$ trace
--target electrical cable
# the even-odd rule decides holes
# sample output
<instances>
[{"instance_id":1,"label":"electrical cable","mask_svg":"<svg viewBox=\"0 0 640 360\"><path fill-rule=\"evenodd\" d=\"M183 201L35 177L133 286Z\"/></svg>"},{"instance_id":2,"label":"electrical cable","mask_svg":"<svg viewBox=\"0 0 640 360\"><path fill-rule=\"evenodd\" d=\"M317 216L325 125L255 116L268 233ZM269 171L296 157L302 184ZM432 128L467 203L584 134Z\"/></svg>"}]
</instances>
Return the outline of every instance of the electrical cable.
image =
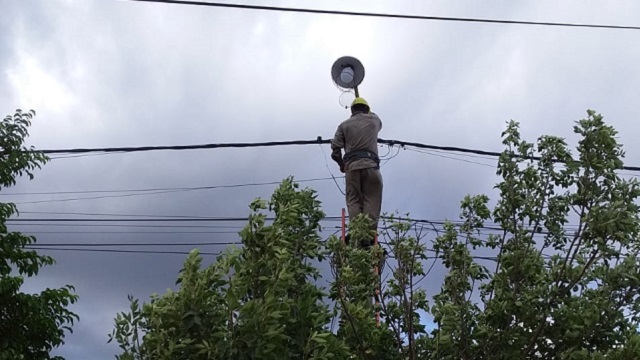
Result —
<instances>
[{"instance_id":1,"label":"electrical cable","mask_svg":"<svg viewBox=\"0 0 640 360\"><path fill-rule=\"evenodd\" d=\"M121 222L125 223L134 222L227 222L248 221L248 216L246 217L205 217L183 218L128 218L124 219L108 218L91 219L89 218L15 218L7 219L7 223L14 222L22 223L37 222ZM420 223L424 223L440 225L444 225L447 220L433 220L404 217L395 217L394 220ZM341 216L326 216L321 220L330 221L337 221L341 220ZM266 217L264 220L271 221L275 220L275 217ZM461 223L459 220L449 220L452 224ZM391 219L391 217L385 216L380 217L384 219ZM502 230L499 228L484 227L491 229Z\"/></svg>"},{"instance_id":2,"label":"electrical cable","mask_svg":"<svg viewBox=\"0 0 640 360\"><path fill-rule=\"evenodd\" d=\"M185 188L178 188L167 190L159 190L159 191L144 189L130 190L133 191L139 191L135 193L81 197L57 199L38 200L14 202L17 205L35 204L61 202L91 200L117 198L152 195L173 193L177 193L200 190L207 190L223 188L235 188L251 186L270 185L276 185L281 183L281 181L275 182L254 183L213 186L209 186ZM298 182L304 182L328 180L335 179L334 177L330 178L306 179L296 180ZM101 192L112 192L107 190L98 190L94 191L76 192L78 193ZM15 195L17 194L26 195L30 193L10 193L2 195ZM62 193L74 193L70 191L59 192ZM127 190L116 190L116 192L121 192ZM39 193L39 195L46 194L44 193Z\"/></svg>"},{"instance_id":3,"label":"electrical cable","mask_svg":"<svg viewBox=\"0 0 640 360\"><path fill-rule=\"evenodd\" d=\"M248 216L244 217L211 217L181 218L138 218L132 219L128 218L126 219L104 218L97 219L79 218L16 218L6 219L7 223L12 222L47 222L225 222L246 221L250 220ZM340 220L340 217L334 216L332 217L324 217L323 220ZM275 217L266 217L265 220L270 221L275 220Z\"/></svg>"},{"instance_id":4,"label":"electrical cable","mask_svg":"<svg viewBox=\"0 0 640 360\"><path fill-rule=\"evenodd\" d=\"M130 224L78 224L48 223L13 223L7 222L7 225L14 226L35 226L58 227L107 227L130 228L186 228L191 229L195 228L206 229L238 229L243 228L238 226L228 227L230 226L210 225L168 225L156 224L152 225Z\"/></svg>"},{"instance_id":5,"label":"electrical cable","mask_svg":"<svg viewBox=\"0 0 640 360\"><path fill-rule=\"evenodd\" d=\"M35 192L5 193L0 193L0 196L33 195L47 195L70 194L80 194L103 193L134 193L141 192L145 193L150 192L177 192L186 191L207 190L223 188L234 188L269 185L278 185L283 181L271 181L269 182L263 182L222 185L204 186L184 187L151 188L133 189L100 190L67 191ZM311 182L331 180L332 178L325 177L327 178L294 179L295 182Z\"/></svg>"},{"instance_id":6,"label":"electrical cable","mask_svg":"<svg viewBox=\"0 0 640 360\"><path fill-rule=\"evenodd\" d=\"M321 144L319 144L319 146L323 154L326 167L326 168L334 182L336 186L340 192L343 196L346 196L346 194L342 189L338 183L329 166L328 159L325 151Z\"/></svg>"},{"instance_id":7,"label":"electrical cable","mask_svg":"<svg viewBox=\"0 0 640 360\"><path fill-rule=\"evenodd\" d=\"M495 169L497 165L492 165L475 161L457 158L452 156L441 155L431 151L426 150L414 149L409 149L411 148L407 149L407 150L420 153L438 157L443 158L455 160L468 163L480 165L491 168Z\"/></svg>"},{"instance_id":8,"label":"electrical cable","mask_svg":"<svg viewBox=\"0 0 640 360\"><path fill-rule=\"evenodd\" d=\"M208 246L229 245L233 245L242 244L242 241L227 241L223 242L203 242L181 243L38 243L33 246L42 247L60 247L73 246L90 247L94 247L125 246L123 247L132 246Z\"/></svg>"},{"instance_id":9,"label":"electrical cable","mask_svg":"<svg viewBox=\"0 0 640 360\"><path fill-rule=\"evenodd\" d=\"M213 143L207 144L185 145L148 146L128 147L85 148L62 149L36 150L30 152L39 152L45 154L79 154L100 152L111 153L125 153L155 151L178 150L199 150L225 148L242 148L265 147L283 146L304 145L314 145L320 143L328 144L330 140L315 139L317 140L304 140L282 141L263 142L243 143Z\"/></svg>"},{"instance_id":10,"label":"electrical cable","mask_svg":"<svg viewBox=\"0 0 640 360\"><path fill-rule=\"evenodd\" d=\"M59 251L70 251L93 252L116 253L127 253L150 254L166 254L189 255L191 252L169 251L145 250L130 250L108 249L88 249L82 248L78 249L74 248L64 248L42 247L29 247L28 250L36 250ZM199 252L200 255L208 255L219 256L222 252L215 253L209 252Z\"/></svg>"},{"instance_id":11,"label":"electrical cable","mask_svg":"<svg viewBox=\"0 0 640 360\"><path fill-rule=\"evenodd\" d=\"M91 153L87 154L74 155L64 156L59 156L51 157L48 159L53 160L63 159L76 158L92 156L106 155L115 154L113 153Z\"/></svg>"},{"instance_id":12,"label":"electrical cable","mask_svg":"<svg viewBox=\"0 0 640 360\"><path fill-rule=\"evenodd\" d=\"M399 155L401 148L402 147L398 147L397 152L393 155L383 160L383 161L380 166L380 168L384 167L388 162Z\"/></svg>"},{"instance_id":13,"label":"electrical cable","mask_svg":"<svg viewBox=\"0 0 640 360\"><path fill-rule=\"evenodd\" d=\"M184 192L180 190L168 190L166 191L159 191L139 193L112 195L84 197L57 199L41 200L27 201L13 202L17 205L38 204L44 203L63 202L76 201L105 199L130 197L163 194Z\"/></svg>"},{"instance_id":14,"label":"electrical cable","mask_svg":"<svg viewBox=\"0 0 640 360\"><path fill-rule=\"evenodd\" d=\"M232 8L248 10L260 10L286 12L292 12L331 15L342 15L368 17L419 20L444 21L502 24L550 26L563 27L597 28L612 29L635 30L640 30L640 27L636 26L609 25L593 24L550 22L526 21L474 18L447 17L435 16L413 15L379 13L327 10L300 8L267 6L243 4L223 3L187 0L182 1L178 0L127 0L134 2L161 3L168 4L202 6L209 7Z\"/></svg>"},{"instance_id":15,"label":"electrical cable","mask_svg":"<svg viewBox=\"0 0 640 360\"><path fill-rule=\"evenodd\" d=\"M22 228L15 230L16 231L29 234L64 233L74 234L91 233L100 234L111 233L134 234L188 234L216 234L231 233L236 234L242 230L246 226L227 226L211 225L207 226L191 225L148 225L126 224L70 224L52 223L36 224L30 223L28 224L7 224L12 227L31 227L35 226L63 228L103 228L105 227L110 228L129 229L127 228L138 229L153 229L157 228L168 229L231 229L236 231L228 232L207 230L189 231L180 230L176 231L104 231L96 230L95 232L82 230L76 231L40 231L38 230L32 231ZM337 226L327 226L323 229L340 228Z\"/></svg>"},{"instance_id":16,"label":"electrical cable","mask_svg":"<svg viewBox=\"0 0 640 360\"><path fill-rule=\"evenodd\" d=\"M104 247L120 247L143 246L152 246L156 247L167 246L210 246L233 245L242 245L242 241L218 241L214 242L190 242L168 243L109 243L76 243L55 243L35 244L27 245L26 249L53 250L61 251L65 250L74 251L82 251L88 249L68 249L67 246L81 247L85 248ZM128 252L143 253L174 254L178 253L183 254L189 254L185 252L163 251L122 250L118 249L105 249L104 252ZM471 258L479 260L487 260L496 261L498 257L492 256L482 256L472 255ZM552 255L543 254L543 257L549 259ZM433 249L425 249L429 252L438 252ZM437 259L440 257L428 257L425 259ZM390 245L386 242L379 242L383 245ZM337 233L337 229L333 234Z\"/></svg>"},{"instance_id":17,"label":"electrical cable","mask_svg":"<svg viewBox=\"0 0 640 360\"><path fill-rule=\"evenodd\" d=\"M180 234L184 235L191 234L231 234L238 235L244 227L227 227L205 226L181 226L177 225L171 226L155 225L117 225L91 224L87 225L71 224L21 224L25 226L40 225L49 227L60 226L74 226L89 227L116 226L122 228L133 228L137 227L158 228L169 228L173 230L176 228L186 228L190 229L197 228L232 228L236 231L92 231L94 230L86 231L32 231L21 229L20 232L30 235L43 234L69 234L73 235L96 234L118 234L129 235L152 234ZM480 230L498 231L499 232L503 231L500 227L482 226L473 231L474 236L482 235L486 236L493 235L502 235L499 233L493 233ZM530 236L542 236L549 235L548 231L533 232L533 229L524 229L531 232ZM441 226L440 230L444 232L443 222L435 222L431 221L430 223L437 232L436 224ZM338 229L339 225L332 227L322 227L326 230L330 230L331 228ZM467 235L459 232L458 237L463 238ZM565 231L572 231L572 229L565 228ZM458 223L454 226L461 226L462 224ZM567 226L577 226L575 225L564 225ZM414 223L418 224L419 220Z\"/></svg>"},{"instance_id":18,"label":"electrical cable","mask_svg":"<svg viewBox=\"0 0 640 360\"><path fill-rule=\"evenodd\" d=\"M390 154L393 147L387 145L387 151L384 155L380 155L379 158L382 160L386 159Z\"/></svg>"},{"instance_id":19,"label":"electrical cable","mask_svg":"<svg viewBox=\"0 0 640 360\"><path fill-rule=\"evenodd\" d=\"M95 219L85 218L12 218L7 220L7 222L31 222L35 221L50 222L126 222L200 222L219 222L248 221L249 217L212 217L208 218L203 217L199 218L143 218L137 218L133 219L129 218L124 219L106 218ZM267 220L272 220L275 218L267 218Z\"/></svg>"},{"instance_id":20,"label":"electrical cable","mask_svg":"<svg viewBox=\"0 0 640 360\"><path fill-rule=\"evenodd\" d=\"M31 246L26 248L30 250L59 251L86 252L118 253L145 254L166 254L189 255L191 252L181 251L170 251L148 250L139 250L117 249L105 249L83 248L67 248ZM471 255L470 257L475 260L483 260L496 262L499 259L495 256L489 256ZM199 252L200 255L205 255L218 256L224 253L222 252ZM426 256L421 259L428 260L435 260L442 258L438 256ZM552 256L547 254L542 254L543 258L549 259ZM395 258L393 255L389 255L385 258Z\"/></svg>"},{"instance_id":21,"label":"electrical cable","mask_svg":"<svg viewBox=\"0 0 640 360\"><path fill-rule=\"evenodd\" d=\"M335 86L341 93L338 99L338 102L340 106L346 108L344 109L348 109L349 108L349 104L345 105L342 104L342 100L344 95L350 93L348 94L353 94L354 99L355 97L355 92L350 89L344 89L340 88L337 84L334 83Z\"/></svg>"},{"instance_id":22,"label":"electrical cable","mask_svg":"<svg viewBox=\"0 0 640 360\"><path fill-rule=\"evenodd\" d=\"M56 226L73 227L109 227L132 228L167 228L171 229L184 228L193 229L197 228L202 229L233 229L239 231L245 227L240 225L232 226L220 226L219 224L207 225L181 225L185 222L232 222L247 221L249 217L195 217L193 218L132 218L125 219L103 218L96 219L78 218L39 218L7 219L7 225L14 226L43 226L52 227ZM404 221L416 224L427 224L442 227L448 221L442 220L437 220L421 219L405 217L394 217L392 221ZM486 224L476 229L477 231L484 230L503 231L499 224ZM335 216L327 216L321 221L340 221L341 217ZM565 224L565 230L570 231L575 230L576 224ZM449 222L458 227L462 224L462 220L449 220ZM538 231L533 235L548 235L549 231ZM139 222L146 223L160 223L164 222L164 224L143 225ZM267 222L276 219L272 217L266 217ZM381 218L389 220L391 217L382 215ZM180 225L170 225L166 223L180 223ZM534 231L530 227L523 230ZM489 233L480 233L484 235L489 235ZM99 231L100 234L105 231Z\"/></svg>"},{"instance_id":23,"label":"electrical cable","mask_svg":"<svg viewBox=\"0 0 640 360\"><path fill-rule=\"evenodd\" d=\"M83 248L48 247L36 246L31 246L26 248L30 250L61 251L92 252L117 253L126 253L149 254L166 254L189 255L191 252L179 251L170 251L148 250L139 250L117 249L105 249ZM471 258L477 260L482 260L497 261L497 257L485 256L476 256L472 255ZM218 256L222 254L222 252L213 253L211 252L199 252L200 255L209 255ZM422 259L440 259L440 257L434 256L427 256ZM387 258L393 258L393 256L387 256Z\"/></svg>"},{"instance_id":24,"label":"electrical cable","mask_svg":"<svg viewBox=\"0 0 640 360\"><path fill-rule=\"evenodd\" d=\"M108 213L82 212L67 212L45 211L19 211L20 214L33 214L56 215L71 215L94 216L111 216L134 217L139 217L162 218L210 218L207 216L185 215L164 215L142 214L130 214Z\"/></svg>"},{"instance_id":25,"label":"electrical cable","mask_svg":"<svg viewBox=\"0 0 640 360\"><path fill-rule=\"evenodd\" d=\"M479 159L490 160L492 161L496 159L495 158L494 156L480 155L464 153L460 153L455 155L457 155L457 156L473 158ZM431 152L448 154L448 152L440 150L430 150ZM410 147L408 147L407 150L420 150L418 149L413 149Z\"/></svg>"},{"instance_id":26,"label":"electrical cable","mask_svg":"<svg viewBox=\"0 0 640 360\"><path fill-rule=\"evenodd\" d=\"M206 225L202 226L194 225L152 225L130 224L139 222L146 223L156 223L161 222L173 223L196 222L237 222L248 221L248 217L203 217L181 218L170 218L128 218L124 219L110 218L99 218L95 219L87 218L15 218L7 219L6 224L14 226L92 226L141 227L164 227L177 228L181 227L192 228L198 227L209 228L238 228L238 226L231 227L227 227L216 225ZM447 221L458 226L464 222L460 220L435 220L406 217L393 217L382 215L382 219L443 226ZM492 225L485 225L478 228L481 229L501 231L504 230L495 223ZM341 221L341 216L325 216L321 221ZM265 221L274 221L275 217L266 217ZM578 225L572 224L565 224L564 227L575 227ZM109 223L120 222L124 224L101 224L100 223ZM70 222L73 224L59 224L63 222ZM539 234L546 234L543 231ZM78 223L88 223L86 224L76 224Z\"/></svg>"},{"instance_id":27,"label":"electrical cable","mask_svg":"<svg viewBox=\"0 0 640 360\"><path fill-rule=\"evenodd\" d=\"M114 152L120 152L125 153L147 151L170 150L188 150L203 149L226 148L242 148L263 147L305 145L329 144L331 140L324 140L320 137L314 140L299 140L249 143L222 143L191 145L163 146L123 147L101 148L87 148L65 149L41 150L32 151L47 154L70 153ZM488 151L458 147L433 145L413 142L394 140L378 139L378 143L394 146L409 147L413 147L421 149L445 151L446 152L455 152L496 157L501 157L501 152ZM640 166L622 166L621 169L631 171L640 171ZM541 160L540 156L520 156L521 158L536 161ZM561 161L555 161L561 163Z\"/></svg>"},{"instance_id":28,"label":"electrical cable","mask_svg":"<svg viewBox=\"0 0 640 360\"><path fill-rule=\"evenodd\" d=\"M78 235L93 234L124 234L128 235L145 234L179 234L183 235L190 234L196 234L200 235L205 234L238 234L242 228L239 228L238 231L135 231L137 232L129 231L33 231L21 231L29 235L54 234Z\"/></svg>"}]
</instances>

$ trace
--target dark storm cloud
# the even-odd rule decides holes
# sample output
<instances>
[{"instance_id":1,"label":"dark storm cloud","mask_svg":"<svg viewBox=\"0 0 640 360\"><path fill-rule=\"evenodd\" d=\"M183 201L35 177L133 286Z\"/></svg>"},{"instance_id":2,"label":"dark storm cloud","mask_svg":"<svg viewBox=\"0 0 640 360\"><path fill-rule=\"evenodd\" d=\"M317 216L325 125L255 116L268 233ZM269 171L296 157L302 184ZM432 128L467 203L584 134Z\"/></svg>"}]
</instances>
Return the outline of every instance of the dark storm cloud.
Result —
<instances>
[{"instance_id":1,"label":"dark storm cloud","mask_svg":"<svg viewBox=\"0 0 640 360\"><path fill-rule=\"evenodd\" d=\"M329 79L329 67L337 57L349 54L361 58L368 72L361 89L385 124L380 137L500 151L500 134L511 117L522 122L523 134L529 141L542 134L557 134L572 139L572 121L583 118L587 107L598 109L619 129L632 165L640 165L637 145L632 140L639 130L635 102L640 74L636 66L639 53L635 32L386 20L241 11L109 1L48 1L4 2L0 28L0 104L6 114L18 107L37 109L30 142L39 148L157 145L329 138L348 113L338 105L339 93ZM329 176L323 153L317 145L295 148L217 150L108 155L52 160L31 182L21 181L13 191L93 190L221 185L279 180L292 174L301 179ZM105 344L116 312L127 309L127 293L145 299L172 286L185 256L51 252L59 263L28 283L29 289L74 284L82 299L75 307L82 319L60 352L70 359L112 359L118 348ZM465 158L439 153L422 154L403 150L382 168L385 184L384 211L409 211L414 218L457 219L459 203L465 194L487 193L495 200L493 186L498 180L493 169L459 159L495 164L495 160ZM269 197L274 186L255 187L120 198L21 205L20 210L170 215L247 216L249 203L257 196ZM579 2L563 3L558 9L532 2L515 5L499 1L474 5L441 1L424 4L326 3L322 7L351 9L366 5L368 11L415 13L431 15L632 24L638 5L629 2L619 7L588 7ZM235 234L40 234L38 242L157 242L237 240ZM326 215L337 216L344 205L342 196L332 181L304 183L318 190ZM430 296L436 292L445 271L438 265L428 286ZM23 227L27 231L62 231L61 227ZM109 231L109 227L66 228L71 231ZM26 196L13 198L16 202L47 198ZM111 228L120 231L144 231L140 228ZM329 167L336 177L340 173L329 159Z\"/></svg>"}]
</instances>

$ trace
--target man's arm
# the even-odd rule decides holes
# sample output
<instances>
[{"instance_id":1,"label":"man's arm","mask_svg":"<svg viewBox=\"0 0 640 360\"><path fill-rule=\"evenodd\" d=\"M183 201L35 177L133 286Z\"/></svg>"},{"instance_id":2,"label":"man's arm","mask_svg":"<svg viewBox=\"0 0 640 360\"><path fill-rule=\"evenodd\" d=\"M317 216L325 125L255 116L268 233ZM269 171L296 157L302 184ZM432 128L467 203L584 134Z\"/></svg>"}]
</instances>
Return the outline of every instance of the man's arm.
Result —
<instances>
[{"instance_id":1,"label":"man's arm","mask_svg":"<svg viewBox=\"0 0 640 360\"><path fill-rule=\"evenodd\" d=\"M375 113L371 112L372 115L376 115L375 116L378 121L379 128L378 132L379 131L382 129L382 122L380 117Z\"/></svg>"},{"instance_id":2,"label":"man's arm","mask_svg":"<svg viewBox=\"0 0 640 360\"><path fill-rule=\"evenodd\" d=\"M344 172L344 163L341 150L344 146L344 135L341 126L338 126L334 137L331 141L331 148L332 150L331 157L339 166L341 172Z\"/></svg>"}]
</instances>

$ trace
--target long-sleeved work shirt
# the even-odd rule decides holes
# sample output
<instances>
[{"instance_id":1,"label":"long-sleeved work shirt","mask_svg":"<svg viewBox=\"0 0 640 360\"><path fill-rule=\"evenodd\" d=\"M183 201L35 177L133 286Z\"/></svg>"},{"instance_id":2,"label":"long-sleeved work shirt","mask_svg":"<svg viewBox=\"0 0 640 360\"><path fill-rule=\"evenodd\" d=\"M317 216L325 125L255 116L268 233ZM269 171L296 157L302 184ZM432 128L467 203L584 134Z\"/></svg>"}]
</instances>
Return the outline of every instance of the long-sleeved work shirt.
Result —
<instances>
[{"instance_id":1,"label":"long-sleeved work shirt","mask_svg":"<svg viewBox=\"0 0 640 360\"><path fill-rule=\"evenodd\" d=\"M356 113L339 125L331 142L332 153L331 158L339 164L343 164L341 149L344 148L346 154L353 151L366 150L378 155L378 148L377 144L378 134L382 128L382 120L374 113ZM351 161L345 165L345 172L362 169L377 167L378 165L374 160L366 158L362 158Z\"/></svg>"}]
</instances>

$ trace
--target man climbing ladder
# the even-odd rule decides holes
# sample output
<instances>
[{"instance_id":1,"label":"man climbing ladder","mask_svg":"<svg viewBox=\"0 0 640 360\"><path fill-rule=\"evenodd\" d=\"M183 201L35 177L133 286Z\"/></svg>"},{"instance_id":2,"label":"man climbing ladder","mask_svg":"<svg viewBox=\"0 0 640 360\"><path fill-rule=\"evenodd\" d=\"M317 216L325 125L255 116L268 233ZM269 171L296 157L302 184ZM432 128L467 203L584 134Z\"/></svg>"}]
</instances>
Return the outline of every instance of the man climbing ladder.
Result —
<instances>
[{"instance_id":1,"label":"man climbing ladder","mask_svg":"<svg viewBox=\"0 0 640 360\"><path fill-rule=\"evenodd\" d=\"M345 173L346 183L346 201L350 220L358 215L364 212L373 222L371 228L376 233L381 209L383 184L378 155L377 139L382 126L381 120L376 114L371 112L367 101L358 96L351 104L351 117L340 124L337 129L334 137L331 142L332 153L331 158L338 163L341 172ZM372 243L363 245L368 248ZM343 147L345 151L344 158L342 154Z\"/></svg>"}]
</instances>

